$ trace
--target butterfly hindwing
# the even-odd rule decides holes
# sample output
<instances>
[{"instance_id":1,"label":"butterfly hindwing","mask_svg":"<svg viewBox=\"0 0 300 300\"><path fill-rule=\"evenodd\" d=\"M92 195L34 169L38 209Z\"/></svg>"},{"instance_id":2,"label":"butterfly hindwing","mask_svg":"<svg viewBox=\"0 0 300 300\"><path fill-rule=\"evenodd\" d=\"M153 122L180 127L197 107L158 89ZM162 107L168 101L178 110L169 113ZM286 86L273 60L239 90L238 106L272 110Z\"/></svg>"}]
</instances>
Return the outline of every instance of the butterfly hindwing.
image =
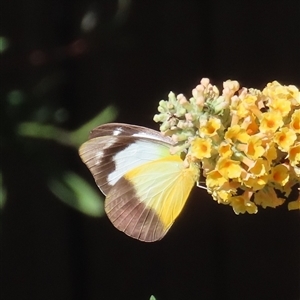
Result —
<instances>
[{"instance_id":1,"label":"butterfly hindwing","mask_svg":"<svg viewBox=\"0 0 300 300\"><path fill-rule=\"evenodd\" d=\"M167 232L181 211L194 185L197 178L197 171L193 168L185 168L180 157L176 155L172 155L144 164L130 171L116 183L107 196L105 204L105 209L108 216L114 225L120 230L130 236L143 241L152 242L161 239Z\"/></svg>"}]
</instances>

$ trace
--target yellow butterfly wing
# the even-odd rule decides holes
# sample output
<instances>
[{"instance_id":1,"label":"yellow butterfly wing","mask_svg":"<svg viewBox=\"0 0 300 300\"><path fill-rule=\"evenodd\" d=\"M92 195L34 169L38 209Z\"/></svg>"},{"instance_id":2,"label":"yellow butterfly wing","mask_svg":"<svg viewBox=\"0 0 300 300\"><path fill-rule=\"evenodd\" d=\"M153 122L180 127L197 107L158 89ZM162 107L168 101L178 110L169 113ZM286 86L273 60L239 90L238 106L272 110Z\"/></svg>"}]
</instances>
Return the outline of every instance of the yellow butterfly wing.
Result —
<instances>
[{"instance_id":1,"label":"yellow butterfly wing","mask_svg":"<svg viewBox=\"0 0 300 300\"><path fill-rule=\"evenodd\" d=\"M105 209L108 216L115 227L132 237L142 241L151 242L162 239L169 229L183 208L186 201L192 189L199 177L199 168L195 165L190 165L187 169L179 155L169 155L167 156L141 165L129 171L115 183L107 195L105 205Z\"/></svg>"},{"instance_id":2,"label":"yellow butterfly wing","mask_svg":"<svg viewBox=\"0 0 300 300\"><path fill-rule=\"evenodd\" d=\"M171 138L164 136L158 132L141 126L118 123L112 123L99 126L91 131L90 139L80 147L79 153L83 161L89 168L99 188L106 196L105 209L109 218L115 227L132 237L144 241L150 242L162 239L181 211L189 195L192 188L199 177L199 167L195 165L185 166L180 156L176 155L170 155L170 148L174 143Z\"/></svg>"}]
</instances>

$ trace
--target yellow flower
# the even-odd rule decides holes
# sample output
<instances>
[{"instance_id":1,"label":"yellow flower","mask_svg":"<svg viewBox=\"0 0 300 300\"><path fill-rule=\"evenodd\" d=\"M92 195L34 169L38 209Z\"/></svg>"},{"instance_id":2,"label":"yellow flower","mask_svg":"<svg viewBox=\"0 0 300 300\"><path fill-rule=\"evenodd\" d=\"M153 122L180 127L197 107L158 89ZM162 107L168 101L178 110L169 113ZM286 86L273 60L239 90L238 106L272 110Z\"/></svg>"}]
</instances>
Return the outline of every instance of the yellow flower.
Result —
<instances>
[{"instance_id":1,"label":"yellow flower","mask_svg":"<svg viewBox=\"0 0 300 300\"><path fill-rule=\"evenodd\" d=\"M230 191L224 190L213 190L213 194L212 195L215 200L219 203L228 204L231 197L232 196Z\"/></svg>"},{"instance_id":2,"label":"yellow flower","mask_svg":"<svg viewBox=\"0 0 300 300\"><path fill-rule=\"evenodd\" d=\"M292 85L288 85L290 86L287 86L287 88L290 94L292 104L295 106L299 106L300 104L300 94L299 90L296 86Z\"/></svg>"},{"instance_id":3,"label":"yellow flower","mask_svg":"<svg viewBox=\"0 0 300 300\"><path fill-rule=\"evenodd\" d=\"M293 166L293 169L297 178L298 176L300 181L300 167L297 166Z\"/></svg>"},{"instance_id":4,"label":"yellow flower","mask_svg":"<svg viewBox=\"0 0 300 300\"><path fill-rule=\"evenodd\" d=\"M231 179L240 177L241 173L242 173L242 169L239 161L237 161L225 158L220 158L217 163L216 168L223 177L227 179Z\"/></svg>"},{"instance_id":5,"label":"yellow flower","mask_svg":"<svg viewBox=\"0 0 300 300\"><path fill-rule=\"evenodd\" d=\"M265 188L255 193L254 198L254 202L259 205L260 205L264 208L268 207L272 207L274 208L284 203L284 199L278 197L274 189L266 186Z\"/></svg>"},{"instance_id":6,"label":"yellow flower","mask_svg":"<svg viewBox=\"0 0 300 300\"><path fill-rule=\"evenodd\" d=\"M261 146L262 142L261 138L258 136L251 136L249 139L248 143L245 150L245 154L250 158L255 159L257 159L263 155L265 151L265 149Z\"/></svg>"},{"instance_id":7,"label":"yellow flower","mask_svg":"<svg viewBox=\"0 0 300 300\"><path fill-rule=\"evenodd\" d=\"M217 130L220 129L221 125L221 120L215 117L211 117L206 123L205 126L201 126L199 129L200 136L204 137L205 136L209 136L209 137L213 136L217 134Z\"/></svg>"},{"instance_id":8,"label":"yellow flower","mask_svg":"<svg viewBox=\"0 0 300 300\"><path fill-rule=\"evenodd\" d=\"M299 90L294 86L292 85L286 86L282 86L279 82L275 81L271 82L273 83L268 83L266 88L264 88L263 93L266 97L271 98L269 100L271 103L274 99L289 100L293 105L300 104L299 94Z\"/></svg>"},{"instance_id":9,"label":"yellow flower","mask_svg":"<svg viewBox=\"0 0 300 300\"><path fill-rule=\"evenodd\" d=\"M238 187L239 186L237 182L226 182L221 186L208 191L212 193L212 194L213 199L215 200L219 203L225 204L229 204L231 199L232 195L235 195Z\"/></svg>"},{"instance_id":10,"label":"yellow flower","mask_svg":"<svg viewBox=\"0 0 300 300\"><path fill-rule=\"evenodd\" d=\"M231 145L226 142L221 142L221 143L218 149L219 153L220 156L223 157L231 157L232 153L233 153L231 149Z\"/></svg>"},{"instance_id":11,"label":"yellow flower","mask_svg":"<svg viewBox=\"0 0 300 300\"><path fill-rule=\"evenodd\" d=\"M288 152L289 148L293 145L297 138L297 137L294 131L286 127L282 127L280 131L275 133L274 137L274 141L278 144L278 148L283 151ZM299 126L300 128L300 125Z\"/></svg>"},{"instance_id":12,"label":"yellow flower","mask_svg":"<svg viewBox=\"0 0 300 300\"><path fill-rule=\"evenodd\" d=\"M300 189L299 187L298 192L299 192L298 197L295 201L292 201L288 203L288 210L294 210L299 209L300 211Z\"/></svg>"},{"instance_id":13,"label":"yellow flower","mask_svg":"<svg viewBox=\"0 0 300 300\"><path fill-rule=\"evenodd\" d=\"M274 110L279 111L282 116L287 116L291 110L291 102L287 99L276 98L271 100L270 99L269 104L268 102L270 109L271 107L273 111Z\"/></svg>"},{"instance_id":14,"label":"yellow flower","mask_svg":"<svg viewBox=\"0 0 300 300\"><path fill-rule=\"evenodd\" d=\"M246 130L240 127L240 125L236 124L235 126L229 127L225 135L225 140L229 141L233 141L232 142L236 140L240 141L242 143L247 143L248 139L249 139L249 135L247 134Z\"/></svg>"},{"instance_id":15,"label":"yellow flower","mask_svg":"<svg viewBox=\"0 0 300 300\"><path fill-rule=\"evenodd\" d=\"M240 87L238 81L225 81L221 93L207 78L203 78L192 92L192 99L181 94L177 95L170 93L167 101L163 100L159 103L159 113L154 119L161 124L160 129L164 135L171 137L174 143L170 150L171 154L177 153L185 156L184 163L188 166L192 164L202 166L201 174L206 180L206 187L209 194L219 203L231 205L236 213L255 213L257 209L256 204L265 207L275 207L282 204L291 194L295 187L300 184L300 96L299 89L294 85L285 86L276 81L269 83L262 91L252 88ZM299 209L300 198L288 204L289 209ZM278 193L284 198L278 197Z\"/></svg>"},{"instance_id":16,"label":"yellow flower","mask_svg":"<svg viewBox=\"0 0 300 300\"><path fill-rule=\"evenodd\" d=\"M267 144L266 147L265 151L263 155L269 162L269 163L276 159L277 157L277 150L275 146L275 143L273 142L271 142Z\"/></svg>"},{"instance_id":17,"label":"yellow flower","mask_svg":"<svg viewBox=\"0 0 300 300\"><path fill-rule=\"evenodd\" d=\"M222 186L226 181L227 183L227 179L222 176L217 170L214 170L207 173L206 182L207 187L212 188L218 186Z\"/></svg>"},{"instance_id":18,"label":"yellow flower","mask_svg":"<svg viewBox=\"0 0 300 300\"><path fill-rule=\"evenodd\" d=\"M260 190L268 183L269 177L268 175L261 175L263 176L253 177L249 177L248 179L244 180L243 179L243 184L247 187L252 189L254 191Z\"/></svg>"},{"instance_id":19,"label":"yellow flower","mask_svg":"<svg viewBox=\"0 0 300 300\"><path fill-rule=\"evenodd\" d=\"M266 175L269 171L270 167L269 168L269 163L265 160L261 158L258 158L255 162L253 166L250 168L249 169L249 173L250 171L253 175L258 176Z\"/></svg>"},{"instance_id":20,"label":"yellow flower","mask_svg":"<svg viewBox=\"0 0 300 300\"><path fill-rule=\"evenodd\" d=\"M300 143L297 143L297 144L290 148L288 152L288 157L291 165L295 167L299 164L300 164Z\"/></svg>"},{"instance_id":21,"label":"yellow flower","mask_svg":"<svg viewBox=\"0 0 300 300\"><path fill-rule=\"evenodd\" d=\"M267 112L262 114L262 118L260 122L261 122L259 128L260 132L265 133L272 133L276 132L278 128L282 126L284 124L282 119L282 115L277 111L270 111L272 112Z\"/></svg>"},{"instance_id":22,"label":"yellow flower","mask_svg":"<svg viewBox=\"0 0 300 300\"><path fill-rule=\"evenodd\" d=\"M237 105L236 112L237 117L238 115L238 119L241 119L246 117L251 113L248 108L243 102L244 101L240 101Z\"/></svg>"},{"instance_id":23,"label":"yellow flower","mask_svg":"<svg viewBox=\"0 0 300 300\"><path fill-rule=\"evenodd\" d=\"M230 205L232 206L235 213L238 214L242 213L243 214L246 212L253 214L257 213L257 206L253 202L248 199L247 193L245 193L242 195L231 197L230 201Z\"/></svg>"},{"instance_id":24,"label":"yellow flower","mask_svg":"<svg viewBox=\"0 0 300 300\"><path fill-rule=\"evenodd\" d=\"M271 173L270 176L271 181L272 181L282 186L283 186L288 182L289 178L289 172L288 168L284 165L282 164L278 164L280 165L277 165L273 168Z\"/></svg>"},{"instance_id":25,"label":"yellow flower","mask_svg":"<svg viewBox=\"0 0 300 300\"><path fill-rule=\"evenodd\" d=\"M290 128L296 133L300 133L300 109L296 110L295 110L291 117L291 119Z\"/></svg>"},{"instance_id":26,"label":"yellow flower","mask_svg":"<svg viewBox=\"0 0 300 300\"><path fill-rule=\"evenodd\" d=\"M237 115L240 119L243 118L245 118L251 114L253 110L257 110L256 104L257 98L257 96L256 95L248 94L248 93L246 94L241 96L240 100L237 105L237 112L236 110Z\"/></svg>"},{"instance_id":27,"label":"yellow flower","mask_svg":"<svg viewBox=\"0 0 300 300\"><path fill-rule=\"evenodd\" d=\"M288 203L288 210L295 210L300 209L300 197L298 200L292 201Z\"/></svg>"},{"instance_id":28,"label":"yellow flower","mask_svg":"<svg viewBox=\"0 0 300 300\"><path fill-rule=\"evenodd\" d=\"M242 127L246 129L247 134L251 136L257 133L258 133L259 128L255 118L253 115L248 115L244 120L242 124Z\"/></svg>"},{"instance_id":29,"label":"yellow flower","mask_svg":"<svg viewBox=\"0 0 300 300\"><path fill-rule=\"evenodd\" d=\"M293 190L293 188L298 181L299 183L299 179L297 180L295 175L297 174L293 173L293 169L291 168L290 167L289 180L283 187L279 186L278 185L278 190L280 190L283 194L284 192L285 197L288 197L291 193ZM276 188L277 190L277 187ZM300 190L299 191L300 193Z\"/></svg>"},{"instance_id":30,"label":"yellow flower","mask_svg":"<svg viewBox=\"0 0 300 300\"><path fill-rule=\"evenodd\" d=\"M208 158L211 157L211 147L212 149L211 140L209 139L205 139L197 137L191 142L191 146L190 151L191 155L197 158L198 159Z\"/></svg>"}]
</instances>

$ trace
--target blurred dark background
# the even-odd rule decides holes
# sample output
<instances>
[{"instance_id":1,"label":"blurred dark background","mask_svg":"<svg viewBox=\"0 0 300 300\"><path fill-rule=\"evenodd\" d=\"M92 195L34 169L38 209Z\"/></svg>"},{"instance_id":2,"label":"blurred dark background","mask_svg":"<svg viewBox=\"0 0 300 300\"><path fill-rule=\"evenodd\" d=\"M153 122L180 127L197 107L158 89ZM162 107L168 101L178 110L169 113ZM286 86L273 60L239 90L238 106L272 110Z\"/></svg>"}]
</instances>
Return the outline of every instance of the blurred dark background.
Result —
<instances>
[{"instance_id":1,"label":"blurred dark background","mask_svg":"<svg viewBox=\"0 0 300 300\"><path fill-rule=\"evenodd\" d=\"M121 0L76 1L58 0L11 0L1 3L0 47L1 93L1 289L2 299L87 299L149 299L153 294L157 300L178 299L259 299L300 300L300 249L299 236L300 224L299 211L288 211L286 205L276 209L260 209L257 215L235 215L230 207L218 205L203 191L195 188L183 212L165 238L160 242L148 244L131 239L113 227L101 210L102 201L91 176L77 154L77 147L88 135L88 128L81 127L110 105L115 105L98 120L131 123L158 129L158 125L152 121L160 99L166 99L169 91L182 92L188 96L202 77L209 77L221 90L223 80L236 79L244 86L262 89L269 81L277 80L281 83L300 85L300 32L299 25L300 1L204 1L166 0L157 1ZM91 197L85 195L93 190L94 201L91 209L81 209ZM84 128L84 139L78 132L77 128Z\"/></svg>"}]
</instances>

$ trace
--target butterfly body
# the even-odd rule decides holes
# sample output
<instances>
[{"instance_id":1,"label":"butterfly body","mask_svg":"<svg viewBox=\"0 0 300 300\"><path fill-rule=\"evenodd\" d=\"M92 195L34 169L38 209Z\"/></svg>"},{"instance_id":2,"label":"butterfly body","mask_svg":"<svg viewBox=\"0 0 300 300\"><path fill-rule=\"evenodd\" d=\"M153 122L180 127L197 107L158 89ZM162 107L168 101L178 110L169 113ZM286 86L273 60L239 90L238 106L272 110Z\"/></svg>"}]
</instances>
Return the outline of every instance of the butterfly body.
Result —
<instances>
[{"instance_id":1,"label":"butterfly body","mask_svg":"<svg viewBox=\"0 0 300 300\"><path fill-rule=\"evenodd\" d=\"M192 189L199 177L199 167L193 164L186 166L179 154L171 155L169 150L174 144L171 138L164 136L158 132L144 127L118 123L112 123L97 127L91 132L89 140L81 146L79 152L83 161L89 168L100 190L106 195L105 210L109 218L115 227L132 237L142 241L151 242L161 239L167 232L181 211Z\"/></svg>"}]
</instances>

